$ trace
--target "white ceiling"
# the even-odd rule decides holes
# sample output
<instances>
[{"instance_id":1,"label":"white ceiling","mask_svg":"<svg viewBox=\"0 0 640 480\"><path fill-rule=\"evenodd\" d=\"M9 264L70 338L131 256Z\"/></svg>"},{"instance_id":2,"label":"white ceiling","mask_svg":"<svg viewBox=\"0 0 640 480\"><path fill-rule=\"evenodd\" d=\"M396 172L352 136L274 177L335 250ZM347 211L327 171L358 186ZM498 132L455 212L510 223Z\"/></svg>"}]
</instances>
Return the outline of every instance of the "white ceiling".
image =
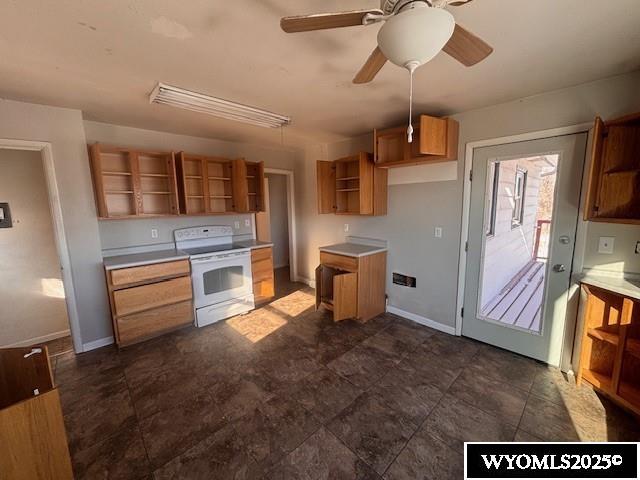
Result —
<instances>
[{"instance_id":1,"label":"white ceiling","mask_svg":"<svg viewBox=\"0 0 640 480\"><path fill-rule=\"evenodd\" d=\"M294 124L283 131L285 144L294 145L304 141L330 141L405 121L408 103L408 72L388 63L372 84L355 86L350 80L375 46L379 25L286 35L279 29L280 16L378 7L378 0L185 0L3 0L0 9L0 97L81 109L87 119L165 131L241 141L281 143L281 131L258 128L148 103L148 94L159 81L290 115ZM476 0L467 6L450 9L458 22L490 43L496 50L485 62L467 69L443 53L418 70L415 79L415 111L446 115L640 69L640 0Z\"/></svg>"}]
</instances>

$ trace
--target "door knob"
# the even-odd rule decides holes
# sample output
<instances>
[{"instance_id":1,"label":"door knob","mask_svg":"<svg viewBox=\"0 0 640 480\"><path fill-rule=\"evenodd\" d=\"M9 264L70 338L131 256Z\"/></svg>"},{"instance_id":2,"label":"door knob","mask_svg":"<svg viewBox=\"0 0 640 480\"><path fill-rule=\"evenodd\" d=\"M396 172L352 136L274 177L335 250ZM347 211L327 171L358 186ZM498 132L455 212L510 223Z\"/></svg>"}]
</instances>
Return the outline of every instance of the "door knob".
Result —
<instances>
[{"instance_id":1,"label":"door knob","mask_svg":"<svg viewBox=\"0 0 640 480\"><path fill-rule=\"evenodd\" d=\"M570 243L571 239L568 235L563 235L559 237L559 242L562 244L566 245Z\"/></svg>"},{"instance_id":2,"label":"door knob","mask_svg":"<svg viewBox=\"0 0 640 480\"><path fill-rule=\"evenodd\" d=\"M558 273L566 271L566 268L564 264L556 264L553 266L553 270Z\"/></svg>"}]
</instances>

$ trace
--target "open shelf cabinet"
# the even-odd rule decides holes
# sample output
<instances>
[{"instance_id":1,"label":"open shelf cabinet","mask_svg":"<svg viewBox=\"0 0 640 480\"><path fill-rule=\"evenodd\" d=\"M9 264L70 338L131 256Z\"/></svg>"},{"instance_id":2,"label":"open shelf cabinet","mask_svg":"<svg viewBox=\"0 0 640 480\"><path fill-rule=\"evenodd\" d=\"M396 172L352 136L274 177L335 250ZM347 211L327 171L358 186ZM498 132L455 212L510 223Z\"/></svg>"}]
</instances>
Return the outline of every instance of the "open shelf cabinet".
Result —
<instances>
[{"instance_id":1,"label":"open shelf cabinet","mask_svg":"<svg viewBox=\"0 0 640 480\"><path fill-rule=\"evenodd\" d=\"M192 155L181 151L177 156L177 170L179 180L178 184L180 197L180 213L188 215L217 215L235 213L235 207L232 184L232 160L224 158Z\"/></svg>"},{"instance_id":2,"label":"open shelf cabinet","mask_svg":"<svg viewBox=\"0 0 640 480\"><path fill-rule=\"evenodd\" d=\"M173 152L154 152L107 146L100 144L90 145L91 168L99 219L110 219L176 215L179 213L175 164Z\"/></svg>"},{"instance_id":3,"label":"open shelf cabinet","mask_svg":"<svg viewBox=\"0 0 640 480\"><path fill-rule=\"evenodd\" d=\"M332 213L340 215L385 215L387 211L387 170L376 168L371 155L364 151L356 155L331 161L317 161L318 207L319 213Z\"/></svg>"},{"instance_id":4,"label":"open shelf cabinet","mask_svg":"<svg viewBox=\"0 0 640 480\"><path fill-rule=\"evenodd\" d=\"M595 120L591 163L585 213L585 220L615 223L640 224L640 113L607 122L603 122L598 116Z\"/></svg>"},{"instance_id":5,"label":"open shelf cabinet","mask_svg":"<svg viewBox=\"0 0 640 480\"><path fill-rule=\"evenodd\" d=\"M609 397L634 413L640 416L640 302L631 298L591 286L583 284L582 289L586 303L582 320L582 340L577 382L585 380Z\"/></svg>"},{"instance_id":6,"label":"open shelf cabinet","mask_svg":"<svg viewBox=\"0 0 640 480\"><path fill-rule=\"evenodd\" d=\"M265 210L264 193L264 162L249 162L242 159L237 159L232 161L232 189L237 213L250 213L261 212Z\"/></svg>"}]
</instances>

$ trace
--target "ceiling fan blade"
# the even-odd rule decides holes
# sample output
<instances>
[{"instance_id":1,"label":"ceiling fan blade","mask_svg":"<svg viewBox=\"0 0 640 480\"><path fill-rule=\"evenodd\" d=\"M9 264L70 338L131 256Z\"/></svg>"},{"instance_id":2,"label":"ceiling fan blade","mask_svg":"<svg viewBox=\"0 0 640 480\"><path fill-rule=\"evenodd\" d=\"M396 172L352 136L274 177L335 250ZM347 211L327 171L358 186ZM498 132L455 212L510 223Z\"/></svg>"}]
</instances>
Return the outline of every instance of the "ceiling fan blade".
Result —
<instances>
[{"instance_id":1,"label":"ceiling fan blade","mask_svg":"<svg viewBox=\"0 0 640 480\"><path fill-rule=\"evenodd\" d=\"M288 33L293 33L318 30L345 27L363 25L363 20L367 14L378 15L382 16L383 12L378 9L350 11L336 13L325 13L297 16L283 17L280 23L282 30Z\"/></svg>"},{"instance_id":2,"label":"ceiling fan blade","mask_svg":"<svg viewBox=\"0 0 640 480\"><path fill-rule=\"evenodd\" d=\"M452 36L442 50L466 66L471 66L483 60L493 52L493 48L481 39L465 29L457 23Z\"/></svg>"},{"instance_id":3,"label":"ceiling fan blade","mask_svg":"<svg viewBox=\"0 0 640 480\"><path fill-rule=\"evenodd\" d=\"M457 1L454 1L447 3L447 6L462 6L466 4L470 3L474 0L461 0Z\"/></svg>"},{"instance_id":4,"label":"ceiling fan blade","mask_svg":"<svg viewBox=\"0 0 640 480\"><path fill-rule=\"evenodd\" d=\"M371 82L384 65L388 61L378 46L376 47L363 66L353 79L353 83L360 84Z\"/></svg>"}]
</instances>

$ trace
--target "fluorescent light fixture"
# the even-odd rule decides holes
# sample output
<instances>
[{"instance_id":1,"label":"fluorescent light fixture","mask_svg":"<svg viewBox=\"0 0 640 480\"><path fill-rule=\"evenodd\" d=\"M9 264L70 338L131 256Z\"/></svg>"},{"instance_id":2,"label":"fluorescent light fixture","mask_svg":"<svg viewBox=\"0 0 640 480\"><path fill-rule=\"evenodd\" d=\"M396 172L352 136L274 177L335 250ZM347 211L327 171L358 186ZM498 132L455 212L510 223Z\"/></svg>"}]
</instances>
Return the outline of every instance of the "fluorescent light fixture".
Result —
<instances>
[{"instance_id":1,"label":"fluorescent light fixture","mask_svg":"<svg viewBox=\"0 0 640 480\"><path fill-rule=\"evenodd\" d=\"M160 83L159 82L150 95L150 103L158 103L214 116L225 119L237 121L268 128L277 128L291 124L291 118L260 109L240 104L203 94Z\"/></svg>"}]
</instances>

